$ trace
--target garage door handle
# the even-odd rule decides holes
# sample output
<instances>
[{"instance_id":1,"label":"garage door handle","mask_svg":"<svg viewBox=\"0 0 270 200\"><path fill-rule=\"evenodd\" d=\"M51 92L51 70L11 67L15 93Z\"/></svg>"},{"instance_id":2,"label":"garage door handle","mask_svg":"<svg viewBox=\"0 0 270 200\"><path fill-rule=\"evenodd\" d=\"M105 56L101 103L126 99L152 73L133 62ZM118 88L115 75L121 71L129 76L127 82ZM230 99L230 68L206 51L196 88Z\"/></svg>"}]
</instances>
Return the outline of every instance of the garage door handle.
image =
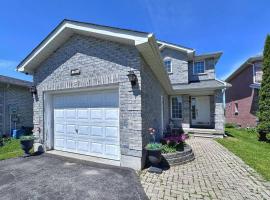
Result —
<instances>
[{"instance_id":1,"label":"garage door handle","mask_svg":"<svg viewBox=\"0 0 270 200\"><path fill-rule=\"evenodd\" d=\"M78 133L78 129L75 129L75 132Z\"/></svg>"}]
</instances>

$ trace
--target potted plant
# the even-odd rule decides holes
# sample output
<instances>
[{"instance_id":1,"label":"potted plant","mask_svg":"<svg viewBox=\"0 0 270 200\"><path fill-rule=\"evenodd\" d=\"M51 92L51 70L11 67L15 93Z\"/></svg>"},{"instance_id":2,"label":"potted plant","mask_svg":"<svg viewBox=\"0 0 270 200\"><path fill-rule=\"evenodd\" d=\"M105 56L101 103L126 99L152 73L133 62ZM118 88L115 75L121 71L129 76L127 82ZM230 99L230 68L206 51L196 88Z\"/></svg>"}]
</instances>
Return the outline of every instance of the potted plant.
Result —
<instances>
[{"instance_id":1,"label":"potted plant","mask_svg":"<svg viewBox=\"0 0 270 200\"><path fill-rule=\"evenodd\" d=\"M24 157L29 157L30 155L29 150L30 152L30 150L33 146L34 141L35 137L32 135L28 136L21 136L20 138L20 142L22 150L24 150Z\"/></svg>"},{"instance_id":2,"label":"potted plant","mask_svg":"<svg viewBox=\"0 0 270 200\"><path fill-rule=\"evenodd\" d=\"M150 135L153 137L153 141L146 145L145 149L147 150L148 154L148 159L151 165L152 166L148 169L151 171L151 170L157 173L160 173L160 170L163 171L160 169L158 167L161 161L162 157L161 155L162 145L161 143L157 143L156 140L155 133L156 135L156 130L153 128L149 128L148 130Z\"/></svg>"}]
</instances>

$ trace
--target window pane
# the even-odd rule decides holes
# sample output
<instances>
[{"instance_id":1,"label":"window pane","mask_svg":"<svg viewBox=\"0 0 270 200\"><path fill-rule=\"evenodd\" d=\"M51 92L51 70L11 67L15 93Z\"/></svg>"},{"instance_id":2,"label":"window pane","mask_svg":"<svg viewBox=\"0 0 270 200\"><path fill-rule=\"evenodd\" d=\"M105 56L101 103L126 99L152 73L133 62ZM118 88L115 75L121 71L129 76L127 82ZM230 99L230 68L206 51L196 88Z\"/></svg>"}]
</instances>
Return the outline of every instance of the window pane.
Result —
<instances>
[{"instance_id":1,"label":"window pane","mask_svg":"<svg viewBox=\"0 0 270 200\"><path fill-rule=\"evenodd\" d=\"M203 73L204 73L204 62L202 61L198 62L195 62L194 65L194 74Z\"/></svg>"},{"instance_id":2,"label":"window pane","mask_svg":"<svg viewBox=\"0 0 270 200\"><path fill-rule=\"evenodd\" d=\"M164 62L164 66L167 72L170 73L172 72L172 67L171 60L165 60Z\"/></svg>"},{"instance_id":3,"label":"window pane","mask_svg":"<svg viewBox=\"0 0 270 200\"><path fill-rule=\"evenodd\" d=\"M182 101L181 97L172 97L171 102L172 105L171 106L172 118L182 118Z\"/></svg>"}]
</instances>

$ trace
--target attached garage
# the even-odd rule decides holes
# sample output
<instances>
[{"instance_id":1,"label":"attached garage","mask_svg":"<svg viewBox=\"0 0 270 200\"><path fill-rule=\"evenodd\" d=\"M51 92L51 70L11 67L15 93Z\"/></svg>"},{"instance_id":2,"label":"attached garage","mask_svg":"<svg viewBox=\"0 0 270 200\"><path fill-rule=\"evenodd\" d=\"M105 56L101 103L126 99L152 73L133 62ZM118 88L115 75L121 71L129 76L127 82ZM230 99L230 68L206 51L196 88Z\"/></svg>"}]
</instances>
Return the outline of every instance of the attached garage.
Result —
<instances>
[{"instance_id":1,"label":"attached garage","mask_svg":"<svg viewBox=\"0 0 270 200\"><path fill-rule=\"evenodd\" d=\"M120 160L120 149L119 126L119 99L118 90L112 90L79 92L60 94L55 94L52 96L53 106L53 137L54 149L69 152L82 154L116 160Z\"/></svg>"}]
</instances>

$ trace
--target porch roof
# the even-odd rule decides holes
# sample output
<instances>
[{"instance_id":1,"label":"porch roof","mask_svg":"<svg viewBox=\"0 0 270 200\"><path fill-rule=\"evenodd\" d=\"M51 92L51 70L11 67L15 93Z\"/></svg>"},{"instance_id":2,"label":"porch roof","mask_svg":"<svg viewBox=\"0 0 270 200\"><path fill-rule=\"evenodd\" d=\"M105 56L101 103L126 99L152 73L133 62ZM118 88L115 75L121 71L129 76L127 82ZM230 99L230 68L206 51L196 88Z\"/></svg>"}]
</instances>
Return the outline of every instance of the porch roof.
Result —
<instances>
[{"instance_id":1,"label":"porch roof","mask_svg":"<svg viewBox=\"0 0 270 200\"><path fill-rule=\"evenodd\" d=\"M187 84L172 84L174 92L178 92L177 93L181 92L181 93L185 92L187 93L197 91L203 91L207 90L209 91L219 89L224 89L231 86L231 85L227 83L216 79L211 79L213 80L207 80L197 81L191 82Z\"/></svg>"}]
</instances>

